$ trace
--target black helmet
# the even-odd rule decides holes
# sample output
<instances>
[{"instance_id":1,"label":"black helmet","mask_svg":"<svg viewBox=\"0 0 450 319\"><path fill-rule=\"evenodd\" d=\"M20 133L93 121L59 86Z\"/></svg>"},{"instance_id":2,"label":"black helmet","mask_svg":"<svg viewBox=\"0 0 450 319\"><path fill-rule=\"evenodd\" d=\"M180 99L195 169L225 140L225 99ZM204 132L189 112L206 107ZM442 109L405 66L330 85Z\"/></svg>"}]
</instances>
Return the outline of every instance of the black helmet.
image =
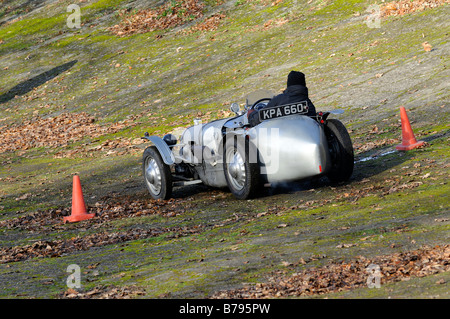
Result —
<instances>
[{"instance_id":1,"label":"black helmet","mask_svg":"<svg viewBox=\"0 0 450 319\"><path fill-rule=\"evenodd\" d=\"M297 85L301 85L306 86L305 76L304 73L297 71L291 71L288 76L287 82L287 86Z\"/></svg>"}]
</instances>

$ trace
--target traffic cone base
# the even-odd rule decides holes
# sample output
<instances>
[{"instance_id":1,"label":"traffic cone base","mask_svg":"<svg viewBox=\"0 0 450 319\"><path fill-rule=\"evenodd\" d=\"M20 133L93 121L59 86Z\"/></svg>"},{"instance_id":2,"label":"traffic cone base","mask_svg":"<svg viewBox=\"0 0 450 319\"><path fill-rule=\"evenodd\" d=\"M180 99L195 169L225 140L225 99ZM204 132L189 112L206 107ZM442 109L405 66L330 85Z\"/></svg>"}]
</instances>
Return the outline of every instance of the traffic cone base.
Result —
<instances>
[{"instance_id":1,"label":"traffic cone base","mask_svg":"<svg viewBox=\"0 0 450 319\"><path fill-rule=\"evenodd\" d=\"M96 215L94 213L90 214L85 213L87 214L77 215L72 215L67 217L63 217L64 223L69 222L76 222L92 218Z\"/></svg>"},{"instance_id":2,"label":"traffic cone base","mask_svg":"<svg viewBox=\"0 0 450 319\"><path fill-rule=\"evenodd\" d=\"M402 128L402 144L397 145L396 148L397 150L406 151L414 149L419 147L423 145L425 141L417 141L412 130L406 111L404 107L400 107L400 111Z\"/></svg>"},{"instance_id":3,"label":"traffic cone base","mask_svg":"<svg viewBox=\"0 0 450 319\"><path fill-rule=\"evenodd\" d=\"M410 143L406 145L400 144L396 146L396 148L397 150L406 151L414 149L419 147L423 145L424 143L424 141L416 141L416 143Z\"/></svg>"},{"instance_id":4,"label":"traffic cone base","mask_svg":"<svg viewBox=\"0 0 450 319\"><path fill-rule=\"evenodd\" d=\"M63 219L64 223L69 222L76 222L92 218L95 216L95 213L89 214L87 213L85 204L81 187L81 183L79 177L75 175L73 178L73 183L72 206L72 211L71 216L65 217Z\"/></svg>"}]
</instances>

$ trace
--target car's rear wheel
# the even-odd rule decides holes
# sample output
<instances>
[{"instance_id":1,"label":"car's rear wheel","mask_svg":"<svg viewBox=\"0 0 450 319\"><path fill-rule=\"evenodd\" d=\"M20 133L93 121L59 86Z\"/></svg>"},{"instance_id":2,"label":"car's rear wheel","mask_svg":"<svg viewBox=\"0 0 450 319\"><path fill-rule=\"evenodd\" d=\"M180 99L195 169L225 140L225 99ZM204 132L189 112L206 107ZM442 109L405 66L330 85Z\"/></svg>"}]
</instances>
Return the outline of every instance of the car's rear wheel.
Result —
<instances>
[{"instance_id":1,"label":"car's rear wheel","mask_svg":"<svg viewBox=\"0 0 450 319\"><path fill-rule=\"evenodd\" d=\"M146 185L151 195L155 199L167 199L171 197L172 191L172 176L170 171L170 167L164 163L156 147L152 146L145 149L143 156L143 173Z\"/></svg>"},{"instance_id":2,"label":"car's rear wheel","mask_svg":"<svg viewBox=\"0 0 450 319\"><path fill-rule=\"evenodd\" d=\"M232 136L225 142L224 157L224 172L228 187L234 196L239 199L248 199L255 196L260 184L260 169L255 156L250 156L250 145L238 136Z\"/></svg>"},{"instance_id":3,"label":"car's rear wheel","mask_svg":"<svg viewBox=\"0 0 450 319\"><path fill-rule=\"evenodd\" d=\"M327 176L331 182L336 183L345 182L349 180L353 172L354 164L354 154L351 139L345 126L338 119L328 119L325 129L328 141L332 165L330 172L328 172Z\"/></svg>"}]
</instances>

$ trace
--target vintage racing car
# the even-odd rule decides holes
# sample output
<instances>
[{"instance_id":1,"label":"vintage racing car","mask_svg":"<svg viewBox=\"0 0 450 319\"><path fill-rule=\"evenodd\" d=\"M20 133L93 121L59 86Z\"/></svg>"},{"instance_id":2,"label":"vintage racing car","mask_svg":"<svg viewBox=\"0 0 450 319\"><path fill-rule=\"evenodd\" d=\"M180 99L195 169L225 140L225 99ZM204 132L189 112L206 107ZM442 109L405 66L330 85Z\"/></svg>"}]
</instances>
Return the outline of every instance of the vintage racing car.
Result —
<instances>
[{"instance_id":1,"label":"vintage racing car","mask_svg":"<svg viewBox=\"0 0 450 319\"><path fill-rule=\"evenodd\" d=\"M181 131L178 137L174 134L167 134L163 138L145 133L144 139L149 140L153 145L146 148L143 155L143 173L146 185L153 199L167 199L171 197L173 187L198 183L202 183L214 187L228 187L234 196L239 199L246 199L256 196L261 186L269 186L277 183L302 180L325 175L332 182L345 182L352 176L354 161L352 142L345 126L338 119L328 119L329 114L342 114L342 110L326 112L319 112L313 117L306 116L308 106L306 101L272 108L264 108L273 96L269 91L259 90L248 95L243 111L236 102L231 105L231 109L236 115L230 118L220 119L204 124L194 119L194 125ZM248 121L248 112L259 112L260 124L252 127Z\"/></svg>"}]
</instances>

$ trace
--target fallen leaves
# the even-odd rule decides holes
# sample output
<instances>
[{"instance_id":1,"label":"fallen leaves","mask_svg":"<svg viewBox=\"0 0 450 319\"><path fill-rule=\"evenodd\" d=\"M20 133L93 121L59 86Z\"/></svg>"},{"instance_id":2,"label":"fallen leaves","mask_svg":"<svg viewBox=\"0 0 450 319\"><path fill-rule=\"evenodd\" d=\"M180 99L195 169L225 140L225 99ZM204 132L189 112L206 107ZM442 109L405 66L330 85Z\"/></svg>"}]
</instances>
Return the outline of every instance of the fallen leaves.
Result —
<instances>
[{"instance_id":1,"label":"fallen leaves","mask_svg":"<svg viewBox=\"0 0 450 319\"><path fill-rule=\"evenodd\" d=\"M116 287L112 286L98 286L93 289L86 292L80 292L72 288L67 289L64 293L62 293L59 297L63 299L128 299L146 295L145 289L135 286Z\"/></svg>"},{"instance_id":2,"label":"fallen leaves","mask_svg":"<svg viewBox=\"0 0 450 319\"><path fill-rule=\"evenodd\" d=\"M422 182L418 181L412 181L407 183L406 183L396 186L391 187L388 191L387 193L389 194L393 194L392 193L407 189L411 189L419 186L423 184Z\"/></svg>"},{"instance_id":3,"label":"fallen leaves","mask_svg":"<svg viewBox=\"0 0 450 319\"><path fill-rule=\"evenodd\" d=\"M395 145L401 143L401 136L398 138L383 138L378 136L384 133L393 132L397 132L400 126L396 123L389 126L387 126L381 129L378 125L374 125L368 126L363 129L357 134L361 136L355 136L353 139L353 146L356 154L367 152L371 150L385 146ZM383 76L383 74L378 74L374 77L379 78ZM369 106L365 106L361 108L364 110L370 107ZM379 102L382 104L386 102L386 99Z\"/></svg>"},{"instance_id":4,"label":"fallen leaves","mask_svg":"<svg viewBox=\"0 0 450 319\"><path fill-rule=\"evenodd\" d=\"M146 143L144 139L138 138L133 138L119 137L114 139L109 139L105 141L98 145L91 146L88 144L84 144L74 147L71 149L65 149L55 153L54 158L62 158L85 157L94 157L98 151L104 152L104 156L117 155L122 155L140 152L143 150L138 145Z\"/></svg>"},{"instance_id":5,"label":"fallen leaves","mask_svg":"<svg viewBox=\"0 0 450 319\"><path fill-rule=\"evenodd\" d=\"M347 244L343 243L344 244L340 244L335 247L338 248L348 248L353 247L358 245L356 244L351 243Z\"/></svg>"},{"instance_id":6,"label":"fallen leaves","mask_svg":"<svg viewBox=\"0 0 450 319\"><path fill-rule=\"evenodd\" d=\"M25 193L27 194L23 194L23 195L16 198L15 199L16 201L25 200L29 199L32 195L31 193Z\"/></svg>"},{"instance_id":7,"label":"fallen leaves","mask_svg":"<svg viewBox=\"0 0 450 319\"><path fill-rule=\"evenodd\" d=\"M284 17L282 18L273 20L271 19L265 22L263 28L263 30L267 30L272 28L273 27L277 27L285 24L290 21Z\"/></svg>"},{"instance_id":8,"label":"fallen leaves","mask_svg":"<svg viewBox=\"0 0 450 319\"><path fill-rule=\"evenodd\" d=\"M127 196L122 196L115 198L113 197L96 202L95 205L87 207L87 213L94 213L97 217L89 222L90 227L98 227L103 223L112 220L139 216L154 215L158 215L166 217L173 217L183 213L188 205L181 200L172 199L167 201L155 200L147 198L139 199L132 199ZM54 230L59 230L63 231L67 230L67 225L63 226L63 217L71 215L70 208L57 208L41 211L31 212L24 216L2 220L0 222L0 227L4 227L8 229L18 229L35 232L44 230L49 226ZM28 196L30 194L26 194L20 197ZM79 224L73 224L74 228Z\"/></svg>"},{"instance_id":9,"label":"fallen leaves","mask_svg":"<svg viewBox=\"0 0 450 319\"><path fill-rule=\"evenodd\" d=\"M70 215L70 210L66 208L34 212L20 217L0 221L0 227L45 233L51 231L65 232L69 229L78 228L88 228L97 229L109 221L117 219L148 215L159 215L169 218L183 213L189 205L182 200L171 199L167 201L148 199L134 199L127 196L109 197L98 202L93 206L88 206L88 213L93 213L97 215L87 223L76 223L67 225L63 225L63 217ZM159 227L151 228L135 228L123 231L108 232L104 231L84 236L78 236L68 239L40 240L30 244L11 247L0 247L0 264L25 260L31 258L58 257L71 252L87 249L157 236L164 234L169 238L175 238L198 233L205 229L203 225L188 226Z\"/></svg>"},{"instance_id":10,"label":"fallen leaves","mask_svg":"<svg viewBox=\"0 0 450 319\"><path fill-rule=\"evenodd\" d=\"M64 240L43 240L37 241L32 244L22 246L6 247L0 248L0 263L16 262L32 258L54 257L58 257L68 253L76 251L87 250L93 247L97 247L153 237L166 233L174 233L173 237L177 238L187 234L198 233L202 227L170 227L168 228L162 228L140 229L136 228L131 230L118 232L98 232L94 234L81 237L75 237Z\"/></svg>"},{"instance_id":11,"label":"fallen leaves","mask_svg":"<svg viewBox=\"0 0 450 319\"><path fill-rule=\"evenodd\" d=\"M446 0L401 0L399 1L393 1L382 5L380 9L382 16L395 16L408 14L421 11L428 9L435 8L442 5L446 3L450 3L450 1Z\"/></svg>"},{"instance_id":12,"label":"fallen leaves","mask_svg":"<svg viewBox=\"0 0 450 319\"><path fill-rule=\"evenodd\" d=\"M133 124L128 121L123 121L107 125L101 125L96 123L95 117L83 112L81 113L64 113L55 117L43 118L36 118L27 120L20 124L13 125L9 127L0 127L0 134L2 137L2 142L0 145L0 153L11 151L24 150L40 147L56 147L67 146L69 143L81 140L87 136L94 138L108 134L115 133L124 128Z\"/></svg>"},{"instance_id":13,"label":"fallen leaves","mask_svg":"<svg viewBox=\"0 0 450 319\"><path fill-rule=\"evenodd\" d=\"M197 23L197 24L190 28L187 32L204 31L212 31L216 30L222 21L222 20L226 18L226 15L219 13L217 13L206 19L202 22Z\"/></svg>"},{"instance_id":14,"label":"fallen leaves","mask_svg":"<svg viewBox=\"0 0 450 319\"><path fill-rule=\"evenodd\" d=\"M238 289L218 292L212 295L212 299L235 298L254 299L299 296L318 295L352 289L359 287L367 287L370 273L368 270L369 266L374 265L378 266L380 270L380 281L382 285L387 283L410 279L412 277L422 277L439 273L450 271L450 245L440 245L432 247L425 246L417 250L370 258L360 256L349 261L337 262L332 262L324 266L305 269L289 276L277 273L266 282ZM281 262L285 267L293 264L286 262ZM299 263L305 265L306 261Z\"/></svg>"},{"instance_id":15,"label":"fallen leaves","mask_svg":"<svg viewBox=\"0 0 450 319\"><path fill-rule=\"evenodd\" d=\"M353 146L356 152L355 153L357 154L366 152L371 150L377 148L385 146L394 145L400 143L401 143L400 139L394 138L383 138L378 140L372 139L367 142L355 142ZM373 131L368 134L379 134L382 132Z\"/></svg>"},{"instance_id":16,"label":"fallen leaves","mask_svg":"<svg viewBox=\"0 0 450 319\"><path fill-rule=\"evenodd\" d=\"M426 52L430 52L432 49L432 45L427 42L423 42L425 43L422 43L422 45L424 49Z\"/></svg>"},{"instance_id":17,"label":"fallen leaves","mask_svg":"<svg viewBox=\"0 0 450 319\"><path fill-rule=\"evenodd\" d=\"M248 31L252 32L265 31L269 30L275 27L279 27L289 22L289 19L282 17L283 18L275 19L270 19L263 23L265 24L261 25L263 26L257 25L248 29Z\"/></svg>"},{"instance_id":18,"label":"fallen leaves","mask_svg":"<svg viewBox=\"0 0 450 319\"><path fill-rule=\"evenodd\" d=\"M58 257L71 252L78 251L87 250L93 247L99 247L107 245L116 244L158 236L164 234L172 233L171 238L177 238L185 235L199 233L203 229L199 226L189 227L175 227L165 228L153 228L149 229L135 228L130 230L118 232L101 232L81 237L75 237L63 240L40 240L28 245L9 247L4 247L0 248L0 263L16 262L32 258L54 257Z\"/></svg>"},{"instance_id":19,"label":"fallen leaves","mask_svg":"<svg viewBox=\"0 0 450 319\"><path fill-rule=\"evenodd\" d=\"M125 36L136 33L144 33L156 30L162 30L175 27L204 16L203 15L204 4L196 0L181 0L177 1L169 1L155 9L149 9L141 10L134 14L128 14L128 10L123 10L118 13L122 20L119 24L108 29L118 36Z\"/></svg>"}]
</instances>

